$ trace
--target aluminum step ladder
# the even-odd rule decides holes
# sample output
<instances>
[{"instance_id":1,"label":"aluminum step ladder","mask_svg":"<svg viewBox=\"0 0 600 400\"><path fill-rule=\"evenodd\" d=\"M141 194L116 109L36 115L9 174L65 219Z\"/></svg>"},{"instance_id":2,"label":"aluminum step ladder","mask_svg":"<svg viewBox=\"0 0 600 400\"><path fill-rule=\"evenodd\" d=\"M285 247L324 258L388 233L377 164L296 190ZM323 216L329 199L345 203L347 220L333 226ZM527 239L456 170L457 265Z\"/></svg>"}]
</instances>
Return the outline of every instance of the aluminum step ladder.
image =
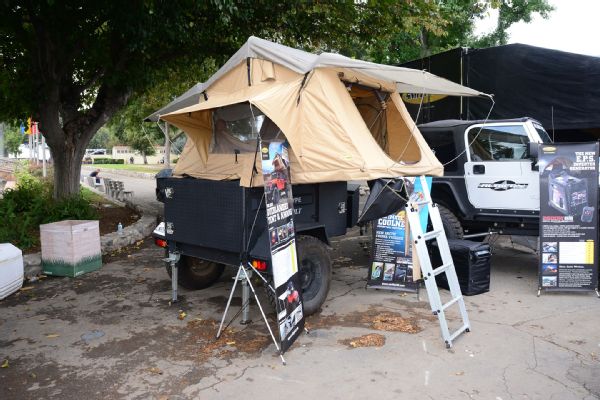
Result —
<instances>
[{"instance_id":1,"label":"aluminum step ladder","mask_svg":"<svg viewBox=\"0 0 600 400\"><path fill-rule=\"evenodd\" d=\"M438 207L432 202L429 190L424 176L419 176L423 194L417 198L411 196L406 207L406 213L409 223L410 231L416 250L422 274L425 284L432 312L438 317L442 335L447 348L451 348L454 340L462 333L470 331L470 325L462 293L460 287ZM456 304L459 308L462 321L462 326L452 333L450 332L445 312L448 308ZM452 299L446 303L442 303L435 276L446 273ZM426 243L430 240L436 240L442 261L442 266L433 267ZM424 232L420 220L420 212L426 206L429 210L429 216L433 230Z\"/></svg>"}]
</instances>

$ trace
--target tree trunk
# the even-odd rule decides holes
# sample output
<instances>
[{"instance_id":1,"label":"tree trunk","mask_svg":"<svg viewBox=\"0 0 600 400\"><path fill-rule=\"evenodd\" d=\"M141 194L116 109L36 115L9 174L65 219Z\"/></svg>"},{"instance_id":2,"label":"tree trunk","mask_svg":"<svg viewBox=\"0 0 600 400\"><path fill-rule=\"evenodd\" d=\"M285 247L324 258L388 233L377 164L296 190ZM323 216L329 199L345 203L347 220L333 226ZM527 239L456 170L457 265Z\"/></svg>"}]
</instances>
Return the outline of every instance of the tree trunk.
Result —
<instances>
[{"instance_id":1,"label":"tree trunk","mask_svg":"<svg viewBox=\"0 0 600 400\"><path fill-rule=\"evenodd\" d=\"M170 168L170 159L171 147L171 143L169 135L169 123L165 121L165 128L163 132L164 132L165 137L164 156L164 168Z\"/></svg>"},{"instance_id":2,"label":"tree trunk","mask_svg":"<svg viewBox=\"0 0 600 400\"><path fill-rule=\"evenodd\" d=\"M62 149L51 148L54 162L54 190L53 194L55 199L66 198L79 194L81 168L83 156L87 143L80 142L77 146L68 148L67 146L60 146Z\"/></svg>"},{"instance_id":3,"label":"tree trunk","mask_svg":"<svg viewBox=\"0 0 600 400\"><path fill-rule=\"evenodd\" d=\"M145 153L142 153L143 158L143 162L145 165L148 164L147 159L147 157Z\"/></svg>"}]
</instances>

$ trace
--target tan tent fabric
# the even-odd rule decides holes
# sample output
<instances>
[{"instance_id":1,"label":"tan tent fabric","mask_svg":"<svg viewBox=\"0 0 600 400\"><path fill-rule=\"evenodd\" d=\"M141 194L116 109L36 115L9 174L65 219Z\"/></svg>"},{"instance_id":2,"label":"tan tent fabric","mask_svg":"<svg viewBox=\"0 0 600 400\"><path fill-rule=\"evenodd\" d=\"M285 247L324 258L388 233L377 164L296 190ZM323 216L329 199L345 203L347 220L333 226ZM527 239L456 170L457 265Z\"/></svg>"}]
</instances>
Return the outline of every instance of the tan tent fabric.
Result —
<instances>
[{"instance_id":1,"label":"tan tent fabric","mask_svg":"<svg viewBox=\"0 0 600 400\"><path fill-rule=\"evenodd\" d=\"M456 84L448 85L441 78L431 79L420 72L359 61L336 55L315 55L268 42L253 38L208 81L199 87L208 97L200 96L197 103L160 117L185 131L189 139L174 172L175 177L185 175L214 180L239 179L242 186L262 186L262 174L253 174L254 153L230 154L214 154L209 151L212 134L212 111L218 108L241 103L253 104L280 128L290 145L290 164L293 183L308 183L355 180L366 180L384 177L427 175L441 175L444 170L429 148L412 120L396 90L398 78L403 77L405 85L417 84L438 85L436 90L473 95L480 93ZM369 128L377 114L369 115L355 105L368 103L381 108L372 88L376 88L387 97L385 113ZM246 58L250 56L250 86ZM255 167L260 173L260 159Z\"/></svg>"}]
</instances>

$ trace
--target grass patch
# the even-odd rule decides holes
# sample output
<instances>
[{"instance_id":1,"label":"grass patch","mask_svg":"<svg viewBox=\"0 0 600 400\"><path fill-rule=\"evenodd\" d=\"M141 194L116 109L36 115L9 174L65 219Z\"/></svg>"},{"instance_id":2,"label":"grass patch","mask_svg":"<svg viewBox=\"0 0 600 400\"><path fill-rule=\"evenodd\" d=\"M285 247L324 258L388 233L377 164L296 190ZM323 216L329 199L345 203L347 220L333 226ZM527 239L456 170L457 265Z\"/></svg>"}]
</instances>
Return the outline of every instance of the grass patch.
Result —
<instances>
[{"instance_id":1,"label":"grass patch","mask_svg":"<svg viewBox=\"0 0 600 400\"><path fill-rule=\"evenodd\" d=\"M103 196L89 189L82 185L81 188L81 197L91 203L96 204L106 204L111 202L108 200Z\"/></svg>"},{"instance_id":2,"label":"grass patch","mask_svg":"<svg viewBox=\"0 0 600 400\"><path fill-rule=\"evenodd\" d=\"M111 170L123 170L139 172L144 172L155 173L159 171L164 168L164 165L158 165L150 164L152 165L134 164L102 164L98 165L94 165L93 167L102 169Z\"/></svg>"}]
</instances>

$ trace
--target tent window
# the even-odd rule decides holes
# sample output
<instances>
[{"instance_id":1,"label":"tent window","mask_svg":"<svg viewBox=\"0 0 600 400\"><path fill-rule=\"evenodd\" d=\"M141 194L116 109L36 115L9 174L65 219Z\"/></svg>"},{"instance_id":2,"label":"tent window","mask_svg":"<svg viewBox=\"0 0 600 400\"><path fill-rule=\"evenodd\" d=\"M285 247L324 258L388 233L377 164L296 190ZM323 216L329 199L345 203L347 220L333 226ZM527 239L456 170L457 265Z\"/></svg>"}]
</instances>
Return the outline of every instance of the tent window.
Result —
<instances>
[{"instance_id":1,"label":"tent window","mask_svg":"<svg viewBox=\"0 0 600 400\"><path fill-rule=\"evenodd\" d=\"M220 154L229 154L255 152L257 147L257 142L259 131L263 140L274 140L279 136L283 136L277 126L257 108L246 103L217 108L213 113L212 137L210 151L211 153Z\"/></svg>"},{"instance_id":2,"label":"tent window","mask_svg":"<svg viewBox=\"0 0 600 400\"><path fill-rule=\"evenodd\" d=\"M354 102L366 125L375 139L382 149L386 150L388 143L387 111L385 106L383 106L380 100L375 94L374 90L365 90L360 88L352 87L351 92ZM382 93L381 96L381 100L385 100L387 96Z\"/></svg>"}]
</instances>

